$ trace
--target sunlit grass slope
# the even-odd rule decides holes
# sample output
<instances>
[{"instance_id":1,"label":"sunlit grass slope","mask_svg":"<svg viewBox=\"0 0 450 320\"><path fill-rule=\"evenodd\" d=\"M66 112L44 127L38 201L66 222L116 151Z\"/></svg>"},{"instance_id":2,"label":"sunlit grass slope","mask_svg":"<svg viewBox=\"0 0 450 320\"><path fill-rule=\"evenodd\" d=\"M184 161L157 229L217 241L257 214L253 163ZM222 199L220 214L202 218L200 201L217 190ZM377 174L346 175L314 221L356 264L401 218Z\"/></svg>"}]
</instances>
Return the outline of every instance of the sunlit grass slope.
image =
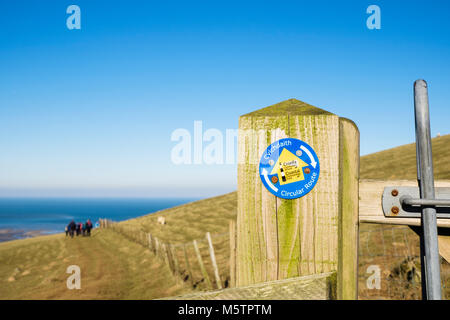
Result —
<instances>
[{"instance_id":1,"label":"sunlit grass slope","mask_svg":"<svg viewBox=\"0 0 450 320\"><path fill-rule=\"evenodd\" d=\"M0 243L0 299L149 299L183 293L186 289L177 283L168 270L167 266L157 259L145 248L133 242L110 230L95 230L91 237L66 238L64 234L46 236ZM65 273L69 265L78 265L81 270L81 290L67 290L66 282L70 274Z\"/></svg>"},{"instance_id":2,"label":"sunlit grass slope","mask_svg":"<svg viewBox=\"0 0 450 320\"><path fill-rule=\"evenodd\" d=\"M360 170L361 178L366 179L375 179L379 180L396 179L402 179L415 180L417 176L416 165L416 150L415 143L405 145L371 154L361 157ZM434 171L435 179L450 179L450 134L445 136L437 137L432 139L432 144Z\"/></svg>"}]
</instances>

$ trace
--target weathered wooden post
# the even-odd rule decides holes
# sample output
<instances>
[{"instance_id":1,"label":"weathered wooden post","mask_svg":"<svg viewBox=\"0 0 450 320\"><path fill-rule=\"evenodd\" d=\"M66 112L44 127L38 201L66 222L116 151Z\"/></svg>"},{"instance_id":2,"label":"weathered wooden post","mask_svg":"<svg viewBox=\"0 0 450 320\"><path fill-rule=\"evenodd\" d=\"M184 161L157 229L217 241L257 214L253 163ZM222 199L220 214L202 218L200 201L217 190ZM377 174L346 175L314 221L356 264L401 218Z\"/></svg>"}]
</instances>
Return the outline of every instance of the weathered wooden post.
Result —
<instances>
[{"instance_id":1,"label":"weathered wooden post","mask_svg":"<svg viewBox=\"0 0 450 320\"><path fill-rule=\"evenodd\" d=\"M150 251L154 252L152 237L151 233L147 233L148 240L148 244Z\"/></svg>"},{"instance_id":2,"label":"weathered wooden post","mask_svg":"<svg viewBox=\"0 0 450 320\"><path fill-rule=\"evenodd\" d=\"M188 278L192 285L193 283L194 285L194 281L192 271L189 260L187 251L186 244L183 244L183 251L185 260L186 270L188 274Z\"/></svg>"},{"instance_id":3,"label":"weathered wooden post","mask_svg":"<svg viewBox=\"0 0 450 320\"><path fill-rule=\"evenodd\" d=\"M170 244L168 246L169 252L173 262L174 272L177 275L179 275L179 264L176 249L174 245Z\"/></svg>"},{"instance_id":4,"label":"weathered wooden post","mask_svg":"<svg viewBox=\"0 0 450 320\"><path fill-rule=\"evenodd\" d=\"M164 243L162 243L162 251L164 260L166 264L169 268L173 273L173 269L174 270L170 255L168 247L168 244Z\"/></svg>"},{"instance_id":5,"label":"weathered wooden post","mask_svg":"<svg viewBox=\"0 0 450 320\"><path fill-rule=\"evenodd\" d=\"M207 238L210 256L213 268L215 278L218 289L222 289L222 285L216 260L215 255L214 249L211 237L210 232L207 232L206 234L206 238Z\"/></svg>"},{"instance_id":6,"label":"weathered wooden post","mask_svg":"<svg viewBox=\"0 0 450 320\"><path fill-rule=\"evenodd\" d=\"M154 237L155 251L156 256L160 256L161 255L160 252L160 246L159 239L156 237Z\"/></svg>"},{"instance_id":7,"label":"weathered wooden post","mask_svg":"<svg viewBox=\"0 0 450 320\"><path fill-rule=\"evenodd\" d=\"M236 285L236 223L234 220L230 220L229 225L230 250L230 287L235 287Z\"/></svg>"},{"instance_id":8,"label":"weathered wooden post","mask_svg":"<svg viewBox=\"0 0 450 320\"><path fill-rule=\"evenodd\" d=\"M357 299L358 193L359 169L359 131L352 121L294 99L285 101L239 117L238 155L238 196L236 286L242 286L255 283L306 275L336 272L335 286L338 299ZM315 187L302 197L290 200L277 197L263 185L261 176L268 173L261 172L259 164L262 156L268 146L282 138L295 138L307 143L316 153L320 167L320 174ZM316 169L315 159L311 159L313 167L307 168ZM271 178L280 184L280 179Z\"/></svg>"},{"instance_id":9,"label":"weathered wooden post","mask_svg":"<svg viewBox=\"0 0 450 320\"><path fill-rule=\"evenodd\" d=\"M196 240L193 240L193 244L194 248L196 254L200 269L206 283L209 288L212 288L212 285L209 276L207 272L204 264L202 258L198 245Z\"/></svg>"}]
</instances>

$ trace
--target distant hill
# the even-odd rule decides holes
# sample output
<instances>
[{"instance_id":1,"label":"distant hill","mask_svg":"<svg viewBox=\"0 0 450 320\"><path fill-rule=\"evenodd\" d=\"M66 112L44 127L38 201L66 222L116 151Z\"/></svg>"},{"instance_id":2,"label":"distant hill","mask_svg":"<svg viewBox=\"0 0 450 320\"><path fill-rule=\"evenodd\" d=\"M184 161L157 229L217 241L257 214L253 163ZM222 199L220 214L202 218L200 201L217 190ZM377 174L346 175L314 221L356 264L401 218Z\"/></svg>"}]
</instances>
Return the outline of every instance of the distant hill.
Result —
<instances>
[{"instance_id":1,"label":"distant hill","mask_svg":"<svg viewBox=\"0 0 450 320\"><path fill-rule=\"evenodd\" d=\"M414 180L417 178L416 161L416 150L415 143L405 145L390 149L371 154L361 157L360 164L360 177L363 179L376 179L380 180L393 179L403 179ZM434 173L435 179L450 179L450 134L445 136L437 137L432 139L432 145L434 169Z\"/></svg>"}]
</instances>

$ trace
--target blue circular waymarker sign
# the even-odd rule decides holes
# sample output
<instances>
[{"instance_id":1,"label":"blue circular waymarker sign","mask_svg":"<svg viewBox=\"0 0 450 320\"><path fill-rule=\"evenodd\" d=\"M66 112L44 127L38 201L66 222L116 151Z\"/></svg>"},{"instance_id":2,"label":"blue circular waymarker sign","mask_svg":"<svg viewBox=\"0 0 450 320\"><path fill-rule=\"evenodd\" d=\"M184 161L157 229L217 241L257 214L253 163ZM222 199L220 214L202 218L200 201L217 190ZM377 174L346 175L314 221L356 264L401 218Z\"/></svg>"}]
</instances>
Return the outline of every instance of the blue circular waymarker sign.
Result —
<instances>
[{"instance_id":1,"label":"blue circular waymarker sign","mask_svg":"<svg viewBox=\"0 0 450 320\"><path fill-rule=\"evenodd\" d=\"M320 167L319 160L314 150L306 143L298 139L290 138L285 138L277 141L268 146L262 155L259 166L259 171L261 180L265 187L273 194L278 197L285 199L295 199L304 196L314 188L319 178Z\"/></svg>"}]
</instances>

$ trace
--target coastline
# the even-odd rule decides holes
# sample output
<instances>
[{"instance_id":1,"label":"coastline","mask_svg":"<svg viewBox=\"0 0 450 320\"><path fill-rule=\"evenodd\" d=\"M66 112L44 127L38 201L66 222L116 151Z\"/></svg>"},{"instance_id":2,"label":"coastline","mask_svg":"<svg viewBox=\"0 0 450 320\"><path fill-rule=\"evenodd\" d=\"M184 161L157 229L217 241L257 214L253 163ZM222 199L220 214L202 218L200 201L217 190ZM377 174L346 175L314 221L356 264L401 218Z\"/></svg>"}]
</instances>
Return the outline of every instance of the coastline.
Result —
<instances>
[{"instance_id":1,"label":"coastline","mask_svg":"<svg viewBox=\"0 0 450 320\"><path fill-rule=\"evenodd\" d=\"M0 243L3 242L16 240L30 238L45 235L51 234L54 232L51 232L43 230L34 230L12 229L0 229Z\"/></svg>"},{"instance_id":2,"label":"coastline","mask_svg":"<svg viewBox=\"0 0 450 320\"><path fill-rule=\"evenodd\" d=\"M176 206L181 205L197 200L198 199L178 198L163 199L151 198L140 199L118 198L111 199L99 198L0 198L0 243L3 242L59 233L64 233L64 227L72 220L83 223L89 219L95 224L99 218L108 218L115 221L122 221L136 218Z\"/></svg>"}]
</instances>

